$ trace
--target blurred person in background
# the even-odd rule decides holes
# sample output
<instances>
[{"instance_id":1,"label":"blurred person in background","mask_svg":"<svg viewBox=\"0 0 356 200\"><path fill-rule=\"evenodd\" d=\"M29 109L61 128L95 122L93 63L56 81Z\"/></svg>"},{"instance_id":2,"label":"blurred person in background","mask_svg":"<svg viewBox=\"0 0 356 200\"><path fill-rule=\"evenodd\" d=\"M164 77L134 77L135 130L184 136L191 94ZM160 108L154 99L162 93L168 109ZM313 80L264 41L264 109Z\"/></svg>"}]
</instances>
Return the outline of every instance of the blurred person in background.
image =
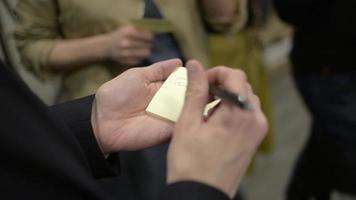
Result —
<instances>
[{"instance_id":1,"label":"blurred person in background","mask_svg":"<svg viewBox=\"0 0 356 200\"><path fill-rule=\"evenodd\" d=\"M9 47L8 47L6 34L4 21L2 20L3 18L3 13L2 13L0 15L1 18L0 23L0 58L9 66L11 66L12 65L10 55ZM10 6L8 2L6 1L2 1L1 0L0 5L1 13L2 11L3 10L8 11L10 10Z\"/></svg>"},{"instance_id":2,"label":"blurred person in background","mask_svg":"<svg viewBox=\"0 0 356 200\"><path fill-rule=\"evenodd\" d=\"M318 0L273 0L280 17L295 28L294 45L291 55L292 69L296 85L300 92L305 103L311 114L312 122L310 136L300 155L288 186L286 199L290 200L319 199L328 200L333 190L356 195L356 62L355 58L356 46L356 30L355 26L356 16L356 0L330 0L326 1Z\"/></svg>"},{"instance_id":3,"label":"blurred person in background","mask_svg":"<svg viewBox=\"0 0 356 200\"><path fill-rule=\"evenodd\" d=\"M263 61L263 50L267 44L264 32L270 16L271 6L270 0L247 0L247 14L248 18L247 22L238 33L216 33L210 34L210 49L213 65L220 65L222 64L234 68L242 69L246 74L249 81L256 94L258 94L261 99L262 108L266 115L270 125L269 133L260 147L259 151L265 153L271 152L273 148L273 136L272 109L270 99L270 89L268 79ZM253 165L251 165L251 170L253 169Z\"/></svg>"},{"instance_id":4,"label":"blurred person in background","mask_svg":"<svg viewBox=\"0 0 356 200\"><path fill-rule=\"evenodd\" d=\"M10 44L13 35L11 31L9 29L9 24L14 20L15 16L13 12L13 8L12 5L9 0L2 0L4 1L0 1L0 57L7 66L12 67L16 64L14 64L14 59L12 53L12 47L15 47Z\"/></svg>"},{"instance_id":5,"label":"blurred person in background","mask_svg":"<svg viewBox=\"0 0 356 200\"><path fill-rule=\"evenodd\" d=\"M63 76L63 86L59 96L59 101L66 101L91 94L101 85L129 67L148 65L158 61L173 58L180 58L184 60L192 58L200 60L205 66L209 66L208 46L206 28L212 29L216 31L232 31L239 30L246 20L246 0L181 0L177 1L167 0L141 0L135 1L129 0L105 1L91 0L48 1L28 0L20 0L16 10L18 22L15 34L19 51L26 66L34 73L45 80L59 73ZM132 193L138 194L137 199L155 199L161 186L165 183L165 159L167 144L151 149L137 152L121 153L120 159L124 160L122 168L130 177L126 180L133 180L131 188L138 189ZM132 19L155 18L168 20L174 27L174 32L158 34L133 26Z\"/></svg>"},{"instance_id":6,"label":"blurred person in background","mask_svg":"<svg viewBox=\"0 0 356 200\"><path fill-rule=\"evenodd\" d=\"M131 1L127 0L111 1L80 0L74 1L51 1L19 0L16 12L18 16L16 35L18 46L24 62L32 72L43 78L50 78L51 74L60 73L64 74L63 89L59 100L64 101L84 96L96 90L99 85L129 67L140 66L144 63L150 63L175 57L187 59L194 58L209 66L206 26L215 30L222 31L238 30L246 21L245 0L226 0L222 1L202 0L193 1L145 0ZM172 33L154 35L152 32L135 27L131 20L145 18L156 18L168 20L175 28Z\"/></svg>"}]
</instances>

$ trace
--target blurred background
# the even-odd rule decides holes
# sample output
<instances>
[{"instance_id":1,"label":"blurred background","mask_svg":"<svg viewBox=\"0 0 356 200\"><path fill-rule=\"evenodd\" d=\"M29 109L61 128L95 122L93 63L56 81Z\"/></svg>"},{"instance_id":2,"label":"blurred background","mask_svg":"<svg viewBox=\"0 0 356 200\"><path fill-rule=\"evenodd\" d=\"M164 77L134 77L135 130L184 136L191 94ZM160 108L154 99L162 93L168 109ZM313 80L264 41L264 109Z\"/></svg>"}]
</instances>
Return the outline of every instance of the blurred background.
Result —
<instances>
[{"instance_id":1,"label":"blurred background","mask_svg":"<svg viewBox=\"0 0 356 200\"><path fill-rule=\"evenodd\" d=\"M290 70L289 53L292 47L292 39L293 29L279 19L272 7L268 7L268 15L259 31L259 37L258 46L261 52L262 67L266 77L266 81L269 92L268 96L270 103L270 116L273 129L273 136L270 142L268 150L258 154L250 171L248 176L244 179L242 187L242 194L244 199L259 200L280 200L284 199L286 187L298 155L304 145L309 134L310 120L309 114L304 105L291 77ZM15 66L16 69L33 91L45 102L49 105L56 103L61 85L60 77L45 81L38 78L28 71L21 62L15 43L13 35L15 26L15 17L13 10L17 2L16 0L0 0L0 21L1 41L0 56L13 66ZM225 46L221 44L229 44L229 41L242 41L237 37L247 37L239 35L218 35L212 34L209 39L212 52L221 51ZM356 198L343 192L332 192L332 200L347 200ZM215 63L219 65L219 59L226 59L218 54L214 54Z\"/></svg>"}]
</instances>

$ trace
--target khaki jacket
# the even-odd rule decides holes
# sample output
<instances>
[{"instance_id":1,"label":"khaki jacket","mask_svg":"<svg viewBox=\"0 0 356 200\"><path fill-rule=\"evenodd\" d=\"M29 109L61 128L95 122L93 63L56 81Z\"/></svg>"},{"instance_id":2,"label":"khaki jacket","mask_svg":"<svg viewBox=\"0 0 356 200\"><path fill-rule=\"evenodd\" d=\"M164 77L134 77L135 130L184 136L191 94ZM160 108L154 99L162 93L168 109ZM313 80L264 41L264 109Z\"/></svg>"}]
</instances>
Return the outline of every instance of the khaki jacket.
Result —
<instances>
[{"instance_id":1,"label":"khaki jacket","mask_svg":"<svg viewBox=\"0 0 356 200\"><path fill-rule=\"evenodd\" d=\"M58 40L81 38L110 32L125 24L129 24L132 19L139 19L143 17L144 11L144 0L20 0L16 10L18 17L18 22L15 34L19 50L25 65L29 67L32 72L43 78L48 78L51 74L47 64L48 56ZM197 0L155 0L156 3L164 18L170 21L173 25L175 29L173 34L183 52L184 57L188 59L192 58L200 60L205 66L209 66L208 44L207 35L203 24L202 15L199 11L199 5ZM67 100L87 95L93 93L100 85L109 80L118 73L124 69L122 66L104 65L100 65L84 66L77 70L64 74L62 100ZM243 26L246 18L246 0L239 0L239 8L237 8L236 20L229 30L237 30ZM221 28L220 24L212 19L205 19L212 27Z\"/></svg>"}]
</instances>

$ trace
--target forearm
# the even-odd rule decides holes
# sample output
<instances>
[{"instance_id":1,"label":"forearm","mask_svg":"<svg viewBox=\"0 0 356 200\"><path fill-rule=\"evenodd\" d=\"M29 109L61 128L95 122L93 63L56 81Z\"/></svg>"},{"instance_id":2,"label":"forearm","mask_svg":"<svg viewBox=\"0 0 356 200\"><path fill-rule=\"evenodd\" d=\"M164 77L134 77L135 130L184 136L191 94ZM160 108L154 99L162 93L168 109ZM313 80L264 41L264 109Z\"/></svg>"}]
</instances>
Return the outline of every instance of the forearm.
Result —
<instances>
[{"instance_id":1,"label":"forearm","mask_svg":"<svg viewBox=\"0 0 356 200\"><path fill-rule=\"evenodd\" d=\"M236 13L238 0L200 0L201 2L202 8L206 16L215 20L215 21L219 21L228 23L232 21Z\"/></svg>"},{"instance_id":2,"label":"forearm","mask_svg":"<svg viewBox=\"0 0 356 200\"><path fill-rule=\"evenodd\" d=\"M94 36L80 39L64 40L58 42L53 49L49 55L48 60L48 66L55 72L61 72L71 70L77 67L90 64L102 62L107 59L109 42L106 35L97 35L99 36Z\"/></svg>"}]
</instances>

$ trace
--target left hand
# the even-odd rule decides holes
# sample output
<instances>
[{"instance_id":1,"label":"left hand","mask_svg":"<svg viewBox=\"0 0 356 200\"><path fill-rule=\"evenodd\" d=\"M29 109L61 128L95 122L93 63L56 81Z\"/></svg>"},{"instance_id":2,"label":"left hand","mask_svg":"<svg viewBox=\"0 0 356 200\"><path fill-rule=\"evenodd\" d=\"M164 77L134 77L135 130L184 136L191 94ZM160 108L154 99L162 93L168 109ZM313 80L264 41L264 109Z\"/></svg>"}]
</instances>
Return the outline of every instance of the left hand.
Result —
<instances>
[{"instance_id":1,"label":"left hand","mask_svg":"<svg viewBox=\"0 0 356 200\"><path fill-rule=\"evenodd\" d=\"M92 109L92 126L99 145L104 154L126 150L137 150L156 145L168 140L173 130L173 123L161 120L153 117L146 114L145 110L151 100L162 84L165 79L175 70L177 66L182 66L182 62L176 59L156 63L148 67L140 68L132 68L106 83L99 88L96 94Z\"/></svg>"}]
</instances>

